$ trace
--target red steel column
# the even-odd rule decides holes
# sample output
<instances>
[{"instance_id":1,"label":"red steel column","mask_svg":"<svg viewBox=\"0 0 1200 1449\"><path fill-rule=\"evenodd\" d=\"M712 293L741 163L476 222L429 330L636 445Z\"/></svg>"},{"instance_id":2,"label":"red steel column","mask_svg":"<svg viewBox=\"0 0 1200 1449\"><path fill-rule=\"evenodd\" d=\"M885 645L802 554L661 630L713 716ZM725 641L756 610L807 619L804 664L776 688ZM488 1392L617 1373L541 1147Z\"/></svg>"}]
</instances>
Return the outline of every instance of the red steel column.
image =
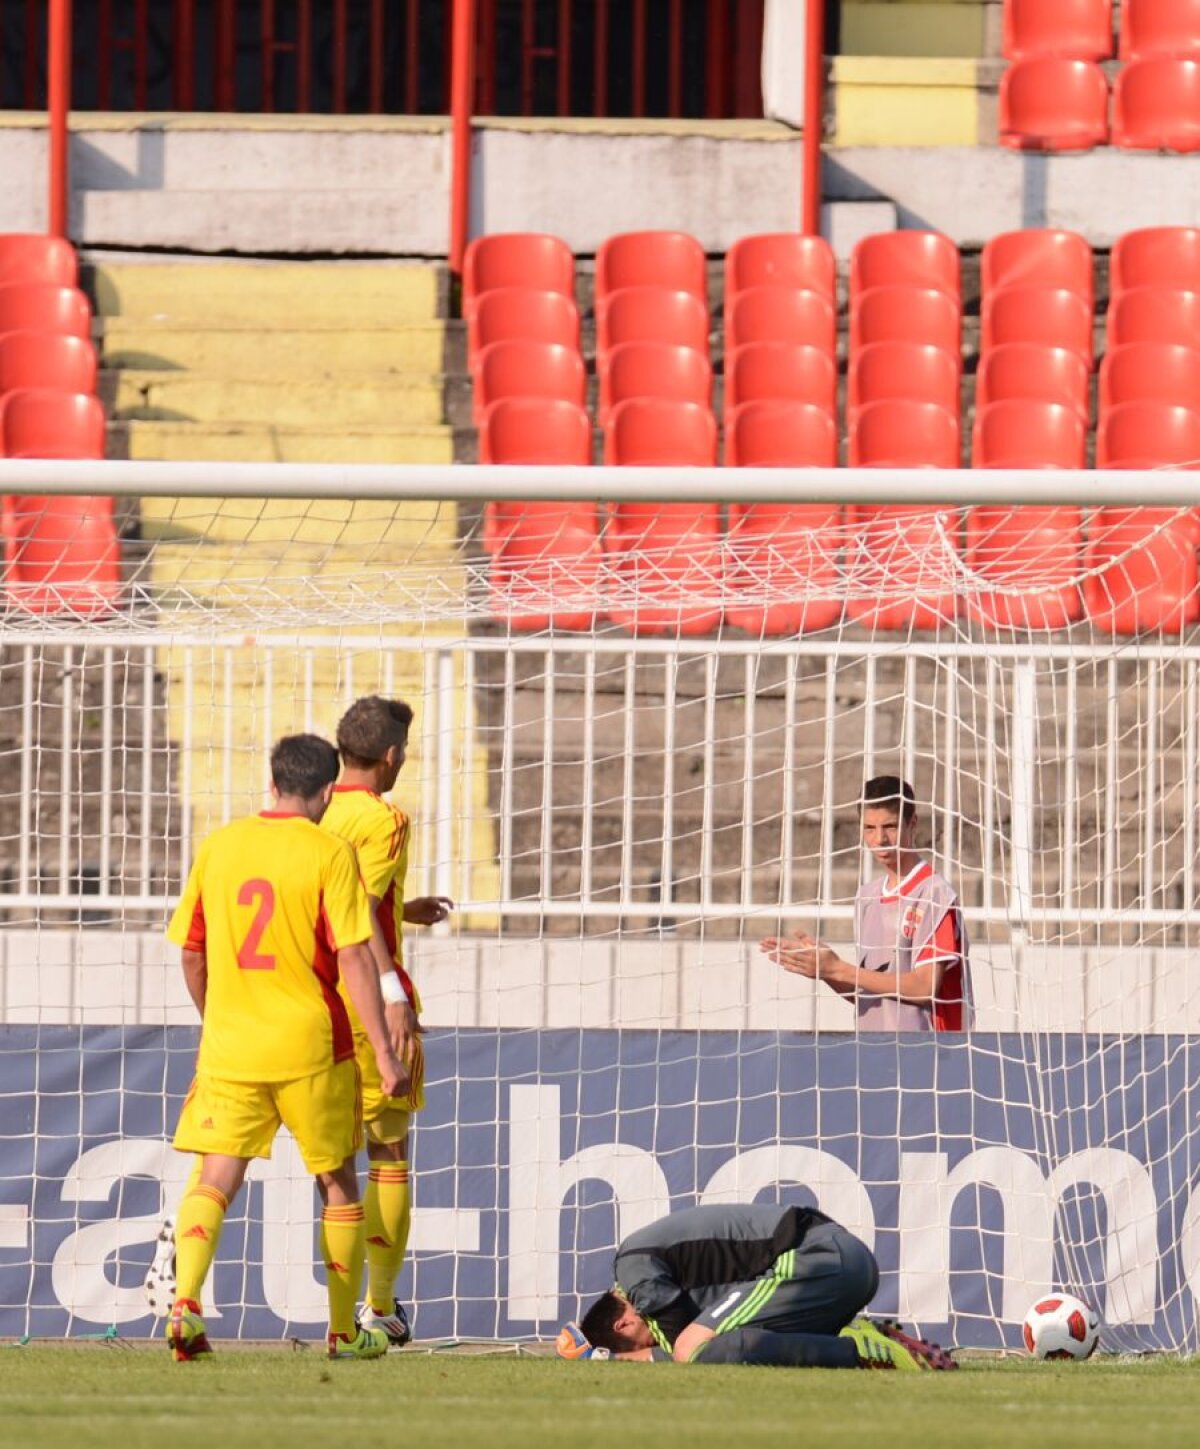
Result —
<instances>
[{"instance_id":1,"label":"red steel column","mask_svg":"<svg viewBox=\"0 0 1200 1449\"><path fill-rule=\"evenodd\" d=\"M807 235L817 235L820 229L824 64L824 0L807 0L806 23L802 206L801 231Z\"/></svg>"},{"instance_id":2,"label":"red steel column","mask_svg":"<svg viewBox=\"0 0 1200 1449\"><path fill-rule=\"evenodd\" d=\"M452 157L449 265L452 275L461 276L469 229L471 122L471 109L473 94L473 67L475 52L475 0L453 0L452 66L451 83Z\"/></svg>"},{"instance_id":3,"label":"red steel column","mask_svg":"<svg viewBox=\"0 0 1200 1449\"><path fill-rule=\"evenodd\" d=\"M49 0L47 49L49 134L49 234L66 237L68 232L69 180L69 119L71 76L71 0ZM32 49L32 34L29 38Z\"/></svg>"}]
</instances>

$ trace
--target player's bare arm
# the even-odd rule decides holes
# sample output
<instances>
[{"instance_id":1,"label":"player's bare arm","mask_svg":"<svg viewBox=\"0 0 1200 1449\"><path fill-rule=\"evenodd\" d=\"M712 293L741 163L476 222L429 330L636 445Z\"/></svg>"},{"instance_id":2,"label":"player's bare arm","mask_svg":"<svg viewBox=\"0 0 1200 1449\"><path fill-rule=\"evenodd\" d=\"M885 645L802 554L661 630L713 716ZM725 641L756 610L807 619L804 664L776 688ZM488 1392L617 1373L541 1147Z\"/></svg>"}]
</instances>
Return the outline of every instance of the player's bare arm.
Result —
<instances>
[{"instance_id":1,"label":"player's bare arm","mask_svg":"<svg viewBox=\"0 0 1200 1449\"><path fill-rule=\"evenodd\" d=\"M182 967L186 988L201 1017L204 1015L207 990L207 961L205 953L184 948L181 953Z\"/></svg>"},{"instance_id":2,"label":"player's bare arm","mask_svg":"<svg viewBox=\"0 0 1200 1449\"><path fill-rule=\"evenodd\" d=\"M352 1002L375 1053L384 1093L389 1096L401 1096L409 1090L410 1083L407 1070L392 1047L385 1016L378 971L368 941L341 948L338 954L338 965Z\"/></svg>"},{"instance_id":3,"label":"player's bare arm","mask_svg":"<svg viewBox=\"0 0 1200 1449\"><path fill-rule=\"evenodd\" d=\"M403 919L406 924L425 926L434 926L444 922L454 908L454 900L445 896L427 896L404 901Z\"/></svg>"},{"instance_id":4,"label":"player's bare arm","mask_svg":"<svg viewBox=\"0 0 1200 1449\"><path fill-rule=\"evenodd\" d=\"M404 990L385 939L379 917L381 898L369 894L372 928L369 947L378 975L384 1003L385 1022L393 1050L402 1063L408 1064L411 1060L414 1036L420 1031L419 1022Z\"/></svg>"}]
</instances>

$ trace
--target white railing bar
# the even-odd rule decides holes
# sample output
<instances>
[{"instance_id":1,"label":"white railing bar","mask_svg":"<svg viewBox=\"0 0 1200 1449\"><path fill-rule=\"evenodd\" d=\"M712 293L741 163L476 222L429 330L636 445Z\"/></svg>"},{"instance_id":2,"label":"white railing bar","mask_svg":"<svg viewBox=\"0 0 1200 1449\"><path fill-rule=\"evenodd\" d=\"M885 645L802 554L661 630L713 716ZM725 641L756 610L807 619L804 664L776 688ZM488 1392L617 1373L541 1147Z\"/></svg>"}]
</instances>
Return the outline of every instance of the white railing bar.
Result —
<instances>
[{"instance_id":1,"label":"white railing bar","mask_svg":"<svg viewBox=\"0 0 1200 1449\"><path fill-rule=\"evenodd\" d=\"M62 674L60 769L60 817L58 874L61 887L65 894L70 875L71 815L76 796L74 777L75 754L71 714L74 706L74 649L69 647L63 651Z\"/></svg>"},{"instance_id":2,"label":"white railing bar","mask_svg":"<svg viewBox=\"0 0 1200 1449\"><path fill-rule=\"evenodd\" d=\"M622 901L628 901L632 894L634 839L635 775L637 655L632 649L627 648L625 652L622 702L624 710L622 832L620 855L619 889Z\"/></svg>"},{"instance_id":3,"label":"white railing bar","mask_svg":"<svg viewBox=\"0 0 1200 1449\"><path fill-rule=\"evenodd\" d=\"M303 648L304 730L308 733L313 733L315 693L314 683L315 673L315 647L310 645Z\"/></svg>"},{"instance_id":4,"label":"white railing bar","mask_svg":"<svg viewBox=\"0 0 1200 1449\"><path fill-rule=\"evenodd\" d=\"M584 692L582 809L581 834L580 889L583 899L590 898L592 890L592 874L593 834L595 803L595 722L596 700L596 655L588 655L584 662ZM511 731L506 729L504 734L509 735Z\"/></svg>"},{"instance_id":5,"label":"white railing bar","mask_svg":"<svg viewBox=\"0 0 1200 1449\"><path fill-rule=\"evenodd\" d=\"M825 719L822 780L823 797L821 811L820 856L818 883L818 897L821 915L824 916L826 904L832 900L833 878L833 864L836 744L836 660L828 657L825 662L824 681L824 703Z\"/></svg>"},{"instance_id":6,"label":"white railing bar","mask_svg":"<svg viewBox=\"0 0 1200 1449\"><path fill-rule=\"evenodd\" d=\"M553 890L554 756L555 728L555 687L556 681L554 656L548 656L542 683L542 782L539 877L544 895L551 895Z\"/></svg>"},{"instance_id":7,"label":"white railing bar","mask_svg":"<svg viewBox=\"0 0 1200 1449\"><path fill-rule=\"evenodd\" d=\"M663 662L664 674L663 702L664 712L663 739L663 793L662 816L663 823L659 897L661 902L670 903L674 894L674 860L673 855L674 839L673 818L674 814L675 718L678 656L667 656Z\"/></svg>"},{"instance_id":8,"label":"white railing bar","mask_svg":"<svg viewBox=\"0 0 1200 1449\"><path fill-rule=\"evenodd\" d=\"M102 651L101 739L100 824L99 853L99 889L105 891L111 888L112 864L112 804L113 800L114 720L114 650L107 645Z\"/></svg>"},{"instance_id":9,"label":"white railing bar","mask_svg":"<svg viewBox=\"0 0 1200 1449\"><path fill-rule=\"evenodd\" d=\"M756 657L748 654L745 658L743 676L743 745L742 762L743 778L741 848L741 871L740 894L743 903L749 903L753 896L753 852L755 784L754 777L754 758L756 739L756 708L757 698Z\"/></svg>"},{"instance_id":10,"label":"white railing bar","mask_svg":"<svg viewBox=\"0 0 1200 1449\"><path fill-rule=\"evenodd\" d=\"M954 861L955 785L957 778L957 754L958 738L956 729L958 704L957 669L954 661L947 661L944 694L944 717L942 751L943 780L941 846L941 872L945 878L952 878Z\"/></svg>"},{"instance_id":11,"label":"white railing bar","mask_svg":"<svg viewBox=\"0 0 1200 1449\"><path fill-rule=\"evenodd\" d=\"M1185 912L1191 912L1195 903L1195 881L1198 747L1197 733L1200 728L1200 692L1198 688L1198 670L1195 663L1189 663L1185 669L1186 689L1184 700L1184 812L1183 899Z\"/></svg>"},{"instance_id":12,"label":"white railing bar","mask_svg":"<svg viewBox=\"0 0 1200 1449\"><path fill-rule=\"evenodd\" d=\"M142 677L141 744L142 753L140 787L141 803L139 871L139 883L143 893L150 893L151 867L151 824L153 813L153 750L154 652L152 646L146 646L142 652Z\"/></svg>"},{"instance_id":13,"label":"white railing bar","mask_svg":"<svg viewBox=\"0 0 1200 1449\"><path fill-rule=\"evenodd\" d=\"M222 697L222 738L223 760L222 785L223 791L222 821L228 823L232 816L234 723L233 716L234 680L234 651L232 647L226 647L223 654Z\"/></svg>"},{"instance_id":14,"label":"white railing bar","mask_svg":"<svg viewBox=\"0 0 1200 1449\"><path fill-rule=\"evenodd\" d=\"M983 903L985 911L994 910L995 838L995 797L997 788L996 767L996 711L998 703L996 692L998 665L994 659L987 659L985 667L987 685L985 700L985 735L981 861L983 877Z\"/></svg>"},{"instance_id":15,"label":"white railing bar","mask_svg":"<svg viewBox=\"0 0 1200 1449\"><path fill-rule=\"evenodd\" d=\"M1139 730L1139 740L1145 739L1144 756L1139 773L1139 792L1143 820L1141 888L1143 906L1153 906L1155 873L1153 860L1156 838L1155 819L1158 773L1158 714L1161 683L1161 666L1156 664L1148 665L1145 695L1139 689L1139 697L1145 700L1144 734Z\"/></svg>"},{"instance_id":16,"label":"white railing bar","mask_svg":"<svg viewBox=\"0 0 1200 1449\"><path fill-rule=\"evenodd\" d=\"M915 778L917 721L916 716L916 658L910 653L904 659L903 701L901 723L901 739L903 763L901 774L911 784Z\"/></svg>"},{"instance_id":17,"label":"white railing bar","mask_svg":"<svg viewBox=\"0 0 1200 1449\"><path fill-rule=\"evenodd\" d=\"M702 904L706 907L712 905L715 813L715 757L716 697L719 680L719 671L717 658L711 655L705 661L703 768L701 828L700 884Z\"/></svg>"},{"instance_id":18,"label":"white railing bar","mask_svg":"<svg viewBox=\"0 0 1200 1449\"><path fill-rule=\"evenodd\" d=\"M29 890L31 882L33 773L35 673L34 666L34 647L26 644L22 659L22 704L21 708L22 728L20 754L19 842L18 851L18 878L22 890Z\"/></svg>"},{"instance_id":19,"label":"white railing bar","mask_svg":"<svg viewBox=\"0 0 1200 1449\"><path fill-rule=\"evenodd\" d=\"M472 742L475 737L476 707L476 655L468 653L464 660L464 674L461 699L463 717L459 733L459 773L458 778L459 800L459 884L458 897L471 895L475 842L474 828L475 806L471 775L473 767ZM442 926L439 933L445 933L450 927Z\"/></svg>"},{"instance_id":20,"label":"white railing bar","mask_svg":"<svg viewBox=\"0 0 1200 1449\"><path fill-rule=\"evenodd\" d=\"M264 652L263 671L262 767L260 788L265 804L270 798L270 754L274 741L273 708L274 674L274 650L268 645Z\"/></svg>"},{"instance_id":21,"label":"white railing bar","mask_svg":"<svg viewBox=\"0 0 1200 1449\"><path fill-rule=\"evenodd\" d=\"M1065 792L1063 833L1062 890L1064 909L1070 909L1074 899L1076 856L1076 825L1078 805L1077 756L1078 741L1076 712L1078 700L1078 686L1077 667L1073 664L1068 666L1066 696L1066 732L1063 768L1065 772Z\"/></svg>"},{"instance_id":22,"label":"white railing bar","mask_svg":"<svg viewBox=\"0 0 1200 1449\"><path fill-rule=\"evenodd\" d=\"M454 657L449 651L439 650L437 654L437 802L435 818L436 842L434 893L451 897L453 890L454 780L454 714L455 702Z\"/></svg>"},{"instance_id":23,"label":"white railing bar","mask_svg":"<svg viewBox=\"0 0 1200 1449\"><path fill-rule=\"evenodd\" d=\"M515 730L512 725L515 700L515 658L511 650L504 656L503 693L503 719L508 723L502 728L501 749L499 864L501 894L506 898L512 894L513 859L512 854L513 818L513 758ZM588 786L585 775L585 791Z\"/></svg>"},{"instance_id":24,"label":"white railing bar","mask_svg":"<svg viewBox=\"0 0 1200 1449\"><path fill-rule=\"evenodd\" d=\"M1118 803L1118 744L1119 710L1117 667L1115 660L1110 660L1107 667L1107 736L1105 754L1105 786L1102 902L1105 910L1110 912L1114 909L1116 886Z\"/></svg>"},{"instance_id":25,"label":"white railing bar","mask_svg":"<svg viewBox=\"0 0 1200 1449\"><path fill-rule=\"evenodd\" d=\"M181 884L190 872L192 853L192 814L191 805L192 783L193 720L195 687L194 678L194 654L189 650L183 656L183 710L179 789L180 803L180 858Z\"/></svg>"},{"instance_id":26,"label":"white railing bar","mask_svg":"<svg viewBox=\"0 0 1200 1449\"><path fill-rule=\"evenodd\" d=\"M421 894L433 894L436 890L436 862L437 839L436 835L437 733L436 697L434 692L438 655L435 649L427 649L423 655L421 734L421 760L420 791L422 828L418 836L420 847Z\"/></svg>"},{"instance_id":27,"label":"white railing bar","mask_svg":"<svg viewBox=\"0 0 1200 1449\"><path fill-rule=\"evenodd\" d=\"M795 767L796 745L797 657L793 654L786 662L785 677L784 744L783 761L784 777L782 834L781 843L781 874L780 897L782 908L790 908L793 898L793 881L795 846Z\"/></svg>"}]
</instances>

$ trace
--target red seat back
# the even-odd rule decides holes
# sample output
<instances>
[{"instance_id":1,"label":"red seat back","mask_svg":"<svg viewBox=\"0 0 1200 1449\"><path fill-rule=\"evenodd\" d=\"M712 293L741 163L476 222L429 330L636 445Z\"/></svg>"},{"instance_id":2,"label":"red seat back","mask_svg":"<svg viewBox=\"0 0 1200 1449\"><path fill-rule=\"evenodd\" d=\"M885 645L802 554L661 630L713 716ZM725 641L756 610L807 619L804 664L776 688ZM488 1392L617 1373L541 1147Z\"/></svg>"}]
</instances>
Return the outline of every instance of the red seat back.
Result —
<instances>
[{"instance_id":1,"label":"red seat back","mask_svg":"<svg viewBox=\"0 0 1200 1449\"><path fill-rule=\"evenodd\" d=\"M12 233L0 235L0 285L37 283L76 288L78 281L78 264L76 252L71 243L63 238L39 234Z\"/></svg>"},{"instance_id":2,"label":"red seat back","mask_svg":"<svg viewBox=\"0 0 1200 1449\"><path fill-rule=\"evenodd\" d=\"M875 288L860 295L851 310L850 347L852 356L865 346L878 342L914 342L932 345L957 354L961 347L961 309L958 299L941 290L896 286Z\"/></svg>"},{"instance_id":3,"label":"red seat back","mask_svg":"<svg viewBox=\"0 0 1200 1449\"><path fill-rule=\"evenodd\" d=\"M905 230L863 238L853 249L850 270L850 283L852 299L871 289L882 287L934 288L959 298L961 273L958 247L940 232Z\"/></svg>"},{"instance_id":4,"label":"red seat back","mask_svg":"<svg viewBox=\"0 0 1200 1449\"><path fill-rule=\"evenodd\" d=\"M707 275L705 254L698 241L692 236L676 231L639 231L620 234L607 239L596 252L596 297L604 297L621 288L640 286L656 286L691 292L703 301L707 301Z\"/></svg>"},{"instance_id":5,"label":"red seat back","mask_svg":"<svg viewBox=\"0 0 1200 1449\"><path fill-rule=\"evenodd\" d=\"M1103 70L1094 62L1054 57L1039 57L1013 62L1001 76L999 107L999 137L1001 144L1013 149L1055 151L1086 150L1108 142L1108 82Z\"/></svg>"},{"instance_id":6,"label":"red seat back","mask_svg":"<svg viewBox=\"0 0 1200 1449\"><path fill-rule=\"evenodd\" d=\"M585 410L578 404L564 400L528 397L508 397L493 403L484 414L480 431L480 462L486 464L587 465L591 463L592 437L590 420Z\"/></svg>"},{"instance_id":7,"label":"red seat back","mask_svg":"<svg viewBox=\"0 0 1200 1449\"><path fill-rule=\"evenodd\" d=\"M469 317L482 293L499 288L518 287L560 292L574 302L575 274L574 255L564 241L554 236L537 233L500 233L478 238L471 242L464 257L463 288L463 315Z\"/></svg>"},{"instance_id":8,"label":"red seat back","mask_svg":"<svg viewBox=\"0 0 1200 1449\"><path fill-rule=\"evenodd\" d=\"M871 344L861 349L852 360L848 381L847 408L848 418L852 418L862 406L886 399L907 399L937 403L956 417L960 411L961 366L959 355L928 344L904 342L884 342Z\"/></svg>"},{"instance_id":9,"label":"red seat back","mask_svg":"<svg viewBox=\"0 0 1200 1449\"><path fill-rule=\"evenodd\" d=\"M579 316L574 302L561 292L512 287L494 289L481 295L468 321L468 355L472 363L484 348L496 342L512 340L529 340L546 343L556 343L578 351L580 340Z\"/></svg>"},{"instance_id":10,"label":"red seat back","mask_svg":"<svg viewBox=\"0 0 1200 1449\"><path fill-rule=\"evenodd\" d=\"M836 298L836 264L832 248L823 238L792 233L774 233L743 237L727 253L725 271L725 292L727 303L735 294L753 287L774 286L817 292L833 304Z\"/></svg>"},{"instance_id":11,"label":"red seat back","mask_svg":"<svg viewBox=\"0 0 1200 1449\"><path fill-rule=\"evenodd\" d=\"M956 468L960 466L960 436L958 419L952 412L936 403L905 400L884 400L865 405L857 412L850 434L849 463L851 467L883 467L904 468L927 467Z\"/></svg>"},{"instance_id":12,"label":"red seat back","mask_svg":"<svg viewBox=\"0 0 1200 1449\"><path fill-rule=\"evenodd\" d=\"M1086 423L1076 409L1056 403L1027 399L1011 399L990 404L977 414L973 433L973 466L977 468L1054 468L1083 469L1086 459Z\"/></svg>"},{"instance_id":13,"label":"red seat back","mask_svg":"<svg viewBox=\"0 0 1200 1449\"><path fill-rule=\"evenodd\" d=\"M1200 291L1180 291L1149 287L1141 287L1120 293L1110 306L1108 317L1108 345L1110 349L1137 342L1173 343L1200 349Z\"/></svg>"},{"instance_id":14,"label":"red seat back","mask_svg":"<svg viewBox=\"0 0 1200 1449\"><path fill-rule=\"evenodd\" d=\"M91 331L91 309L85 296L79 289L43 283L0 285L0 334L11 331L28 330L68 334L89 340Z\"/></svg>"},{"instance_id":15,"label":"red seat back","mask_svg":"<svg viewBox=\"0 0 1200 1449\"><path fill-rule=\"evenodd\" d=\"M1128 344L1110 349L1101 365L1099 403L1101 416L1122 402L1157 401L1181 405L1200 413L1200 349L1176 344L1147 342Z\"/></svg>"},{"instance_id":16,"label":"red seat back","mask_svg":"<svg viewBox=\"0 0 1200 1449\"><path fill-rule=\"evenodd\" d=\"M1132 231L1119 238L1112 249L1109 281L1110 297L1114 299L1123 292L1143 287L1200 292L1200 229L1187 227L1155 227Z\"/></svg>"},{"instance_id":17,"label":"red seat back","mask_svg":"<svg viewBox=\"0 0 1200 1449\"><path fill-rule=\"evenodd\" d=\"M716 458L716 425L711 411L700 403L659 397L642 396L618 403L614 407L605 441L606 462L613 465L714 467Z\"/></svg>"},{"instance_id":18,"label":"red seat back","mask_svg":"<svg viewBox=\"0 0 1200 1449\"><path fill-rule=\"evenodd\" d=\"M25 389L5 394L0 400L0 456L16 458L102 459L105 455L105 418L103 409L96 396L43 389Z\"/></svg>"},{"instance_id":19,"label":"red seat back","mask_svg":"<svg viewBox=\"0 0 1200 1449\"><path fill-rule=\"evenodd\" d=\"M1200 55L1200 0L1123 0L1121 14L1120 57L1125 60L1154 55Z\"/></svg>"},{"instance_id":20,"label":"red seat back","mask_svg":"<svg viewBox=\"0 0 1200 1449\"><path fill-rule=\"evenodd\" d=\"M586 377L582 358L577 350L560 345L533 341L515 340L491 344L479 354L475 370L475 409L477 422L481 420L487 408L503 397L523 397L557 398L583 406L585 402Z\"/></svg>"},{"instance_id":21,"label":"red seat back","mask_svg":"<svg viewBox=\"0 0 1200 1449\"><path fill-rule=\"evenodd\" d=\"M768 399L784 399L816 405L832 417L836 409L837 389L837 369L831 354L820 348L777 342L747 344L726 357L724 407L727 423L732 412L747 402Z\"/></svg>"},{"instance_id":22,"label":"red seat back","mask_svg":"<svg viewBox=\"0 0 1200 1449\"><path fill-rule=\"evenodd\" d=\"M1094 300L1093 258L1090 245L1084 237L1072 231L1047 228L1013 231L999 235L987 243L981 256L981 287L985 298L1004 287L1033 285L1061 288L1077 293L1091 306Z\"/></svg>"},{"instance_id":23,"label":"red seat back","mask_svg":"<svg viewBox=\"0 0 1200 1449\"><path fill-rule=\"evenodd\" d=\"M1161 150L1188 153L1200 150L1200 60L1167 56L1152 56L1127 63L1118 74L1114 89L1113 144L1128 149Z\"/></svg>"},{"instance_id":24,"label":"red seat back","mask_svg":"<svg viewBox=\"0 0 1200 1449\"><path fill-rule=\"evenodd\" d=\"M1089 409L1089 367L1083 357L1073 350L1037 343L1009 343L992 348L981 357L977 378L976 408L982 409L991 403L1011 399L1031 399L1073 407L1086 422Z\"/></svg>"},{"instance_id":25,"label":"red seat back","mask_svg":"<svg viewBox=\"0 0 1200 1449\"><path fill-rule=\"evenodd\" d=\"M53 389L71 393L94 393L96 389L97 363L95 351L91 343L77 336L29 331L18 331L0 334L0 395L21 388Z\"/></svg>"},{"instance_id":26,"label":"red seat back","mask_svg":"<svg viewBox=\"0 0 1200 1449\"><path fill-rule=\"evenodd\" d=\"M832 355L836 344L836 314L832 303L820 293L779 287L756 287L740 292L726 308L725 325L725 344L728 352L753 342L781 342L818 347Z\"/></svg>"},{"instance_id":27,"label":"red seat back","mask_svg":"<svg viewBox=\"0 0 1200 1449\"><path fill-rule=\"evenodd\" d=\"M629 342L660 341L688 347L707 355L709 348L709 315L704 302L692 292L656 287L632 287L616 290L597 303L596 312L598 353L606 354L616 346Z\"/></svg>"},{"instance_id":28,"label":"red seat back","mask_svg":"<svg viewBox=\"0 0 1200 1449\"><path fill-rule=\"evenodd\" d=\"M1024 0L1005 0L1003 11L1003 55L1012 61L1034 56L1055 56L1093 60L1105 60L1113 54L1112 0Z\"/></svg>"},{"instance_id":29,"label":"red seat back","mask_svg":"<svg viewBox=\"0 0 1200 1449\"><path fill-rule=\"evenodd\" d=\"M624 343L610 352L600 378L600 424L606 426L609 413L623 401L638 398L658 398L698 404L705 410L709 408L712 385L712 369L707 357L695 349L664 343Z\"/></svg>"},{"instance_id":30,"label":"red seat back","mask_svg":"<svg viewBox=\"0 0 1200 1449\"><path fill-rule=\"evenodd\" d=\"M1090 366L1093 354L1093 313L1091 305L1076 293L1062 288L1030 286L1005 288L984 298L982 313L981 351L985 355L994 347L1012 343L1038 343L1046 346L1063 347L1078 353Z\"/></svg>"},{"instance_id":31,"label":"red seat back","mask_svg":"<svg viewBox=\"0 0 1200 1449\"><path fill-rule=\"evenodd\" d=\"M726 415L725 463L733 467L835 467L837 462L838 429L830 412L816 404L789 399L774 398L745 402Z\"/></svg>"},{"instance_id":32,"label":"red seat back","mask_svg":"<svg viewBox=\"0 0 1200 1449\"><path fill-rule=\"evenodd\" d=\"M1101 416L1097 445L1097 466L1101 468L1147 468L1172 467L1200 469L1200 412L1180 405L1153 401L1119 403Z\"/></svg>"}]
</instances>

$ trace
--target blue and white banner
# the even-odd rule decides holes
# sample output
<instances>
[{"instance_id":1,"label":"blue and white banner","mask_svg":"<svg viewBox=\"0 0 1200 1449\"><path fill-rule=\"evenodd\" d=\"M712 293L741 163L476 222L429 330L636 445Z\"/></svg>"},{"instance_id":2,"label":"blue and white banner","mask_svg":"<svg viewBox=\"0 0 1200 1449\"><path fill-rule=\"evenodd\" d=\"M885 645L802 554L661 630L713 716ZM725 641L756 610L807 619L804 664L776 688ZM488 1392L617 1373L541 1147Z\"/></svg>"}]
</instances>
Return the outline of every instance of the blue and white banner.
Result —
<instances>
[{"instance_id":1,"label":"blue and white banner","mask_svg":"<svg viewBox=\"0 0 1200 1449\"><path fill-rule=\"evenodd\" d=\"M456 1030L428 1034L428 1104L415 1129L413 1250L402 1287L422 1338L548 1334L609 1282L616 1239L657 1216L696 1201L813 1200L873 1245L883 1273L875 1305L964 1345L1015 1344L1019 1320L1035 1298L1057 1284L1087 1296L1104 1312L1110 1347L1197 1347L1196 1297L1200 1292L1200 1146L1196 1118L1200 1049L1198 1038L986 1035L949 1039L720 1032ZM184 1028L0 1027L0 1336L151 1331L140 1289L164 1208L172 1208L190 1164L169 1149L170 1132L191 1073L197 1034ZM280 1139L272 1163L258 1164L227 1222L211 1287L216 1336L314 1336L324 1322L324 1293L314 1265L314 1193L289 1139Z\"/></svg>"}]
</instances>

